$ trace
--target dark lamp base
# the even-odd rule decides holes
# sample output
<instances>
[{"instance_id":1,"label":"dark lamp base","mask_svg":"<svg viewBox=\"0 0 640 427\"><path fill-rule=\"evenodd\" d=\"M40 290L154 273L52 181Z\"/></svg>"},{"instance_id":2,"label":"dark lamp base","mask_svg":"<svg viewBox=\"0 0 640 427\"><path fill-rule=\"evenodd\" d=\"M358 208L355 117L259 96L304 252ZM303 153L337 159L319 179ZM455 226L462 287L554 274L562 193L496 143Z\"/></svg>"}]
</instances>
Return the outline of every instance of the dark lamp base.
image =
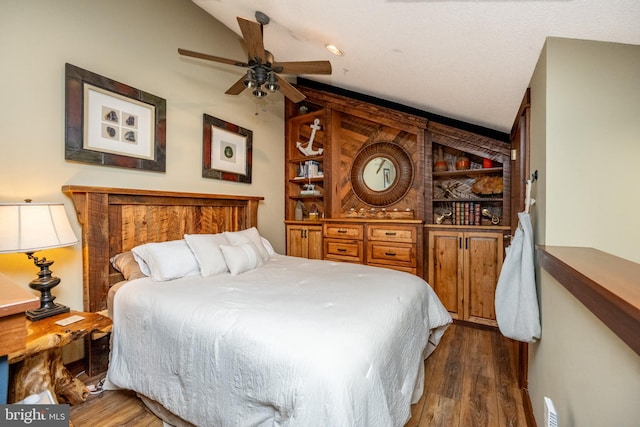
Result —
<instances>
[{"instance_id":1,"label":"dark lamp base","mask_svg":"<svg viewBox=\"0 0 640 427\"><path fill-rule=\"evenodd\" d=\"M50 317L56 315L66 313L70 311L70 308L60 304L54 303L51 307L47 308L42 307L34 310L30 310L26 311L26 315L27 319L31 321L35 321Z\"/></svg>"},{"instance_id":2,"label":"dark lamp base","mask_svg":"<svg viewBox=\"0 0 640 427\"><path fill-rule=\"evenodd\" d=\"M51 271L49 268L54 262L45 258L40 259L33 256L33 253L27 253L27 257L34 260L34 264L39 268L38 277L29 283L29 287L41 293L40 302L40 308L33 310L26 311L26 316L28 320L35 321L56 315L69 312L70 308L60 304L54 303L55 297L51 294L51 289L60 283L60 279L51 275Z\"/></svg>"}]
</instances>

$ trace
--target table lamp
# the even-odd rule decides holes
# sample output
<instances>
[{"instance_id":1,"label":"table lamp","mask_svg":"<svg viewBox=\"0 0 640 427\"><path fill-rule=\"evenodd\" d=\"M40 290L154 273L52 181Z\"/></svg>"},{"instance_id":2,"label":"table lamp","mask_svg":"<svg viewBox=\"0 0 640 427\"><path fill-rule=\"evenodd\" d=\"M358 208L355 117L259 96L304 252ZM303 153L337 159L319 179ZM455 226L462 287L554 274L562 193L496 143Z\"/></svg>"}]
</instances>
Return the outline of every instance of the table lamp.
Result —
<instances>
[{"instance_id":1,"label":"table lamp","mask_svg":"<svg viewBox=\"0 0 640 427\"><path fill-rule=\"evenodd\" d=\"M0 253L11 253L24 252L40 270L37 278L31 281L29 285L32 289L41 292L40 303L40 308L26 311L26 316L29 320L34 321L70 311L69 307L54 302L55 297L51 293L51 289L60 283L60 279L52 276L52 272L49 268L54 262L45 258L38 258L33 255L36 251L73 245L78 242L69 222L63 204L47 203L31 203L29 199L24 203L0 203Z\"/></svg>"}]
</instances>

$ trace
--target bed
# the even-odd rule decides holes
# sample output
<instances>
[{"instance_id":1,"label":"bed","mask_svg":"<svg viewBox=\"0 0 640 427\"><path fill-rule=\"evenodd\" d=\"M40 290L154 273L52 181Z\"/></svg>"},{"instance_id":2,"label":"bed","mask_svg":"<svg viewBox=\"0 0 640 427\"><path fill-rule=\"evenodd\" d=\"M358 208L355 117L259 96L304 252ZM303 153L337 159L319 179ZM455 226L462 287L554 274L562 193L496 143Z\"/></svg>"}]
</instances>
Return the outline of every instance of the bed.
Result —
<instances>
[{"instance_id":1,"label":"bed","mask_svg":"<svg viewBox=\"0 0 640 427\"><path fill-rule=\"evenodd\" d=\"M113 338L107 381L113 386L134 390L169 423L220 426L270 425L291 426L403 426L410 417L410 405L422 395L424 359L432 352L452 319L426 282L416 276L388 269L352 264L303 259L277 254L257 230L257 209L260 198L68 186L62 190L71 195L83 228L85 310L106 310L108 298L112 297ZM228 239L218 245L229 271L212 271L220 268L202 258L213 251L190 240L221 238ZM127 273L127 280L109 261L115 257L135 257L147 275ZM92 343L87 349L96 371L108 357L108 344ZM201 273L194 271L185 248L191 249Z\"/></svg>"}]
</instances>

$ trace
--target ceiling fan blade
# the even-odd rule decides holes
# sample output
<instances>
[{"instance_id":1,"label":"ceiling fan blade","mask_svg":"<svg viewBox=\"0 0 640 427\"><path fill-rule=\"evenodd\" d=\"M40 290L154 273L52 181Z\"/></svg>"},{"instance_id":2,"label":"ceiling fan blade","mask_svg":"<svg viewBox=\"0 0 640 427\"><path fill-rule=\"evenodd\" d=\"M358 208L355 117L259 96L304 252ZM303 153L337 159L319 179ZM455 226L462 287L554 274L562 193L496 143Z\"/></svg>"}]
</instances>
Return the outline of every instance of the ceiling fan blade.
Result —
<instances>
[{"instance_id":1,"label":"ceiling fan blade","mask_svg":"<svg viewBox=\"0 0 640 427\"><path fill-rule=\"evenodd\" d=\"M240 17L236 17L238 22L245 42L247 47L250 60L259 57L262 63L266 63L266 56L263 41L262 29L260 24Z\"/></svg>"},{"instance_id":2,"label":"ceiling fan blade","mask_svg":"<svg viewBox=\"0 0 640 427\"><path fill-rule=\"evenodd\" d=\"M290 99L292 102L296 103L300 102L306 98L306 96L300 92L295 88L287 81L283 78L276 74L277 80L280 86L279 90L283 93L283 95Z\"/></svg>"},{"instance_id":3,"label":"ceiling fan blade","mask_svg":"<svg viewBox=\"0 0 640 427\"><path fill-rule=\"evenodd\" d=\"M332 69L330 61L298 61L296 62L275 62L272 67L274 68L278 67L282 67L282 73L287 74L332 74Z\"/></svg>"},{"instance_id":4,"label":"ceiling fan blade","mask_svg":"<svg viewBox=\"0 0 640 427\"><path fill-rule=\"evenodd\" d=\"M243 62L215 56L201 53L183 49L179 48L178 50L179 54L186 56L218 62L237 66L246 67L249 65Z\"/></svg>"},{"instance_id":5,"label":"ceiling fan blade","mask_svg":"<svg viewBox=\"0 0 640 427\"><path fill-rule=\"evenodd\" d=\"M230 87L225 93L225 94L234 95L239 95L246 87L244 84L245 76L242 76L239 80Z\"/></svg>"}]
</instances>

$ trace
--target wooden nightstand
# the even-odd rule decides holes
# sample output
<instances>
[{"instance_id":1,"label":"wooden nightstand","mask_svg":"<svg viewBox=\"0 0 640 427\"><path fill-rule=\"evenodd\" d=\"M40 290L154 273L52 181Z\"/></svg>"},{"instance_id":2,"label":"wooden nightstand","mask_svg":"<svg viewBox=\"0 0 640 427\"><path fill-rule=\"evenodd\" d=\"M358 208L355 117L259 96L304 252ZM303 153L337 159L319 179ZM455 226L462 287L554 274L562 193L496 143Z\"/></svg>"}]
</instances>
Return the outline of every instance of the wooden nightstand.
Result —
<instances>
[{"instance_id":1,"label":"wooden nightstand","mask_svg":"<svg viewBox=\"0 0 640 427\"><path fill-rule=\"evenodd\" d=\"M27 336L27 329L25 323L25 311L38 308L41 305L39 299L31 292L19 286L4 275L0 274L0 404L5 404L7 401L8 377L8 354L19 351L25 348Z\"/></svg>"},{"instance_id":2,"label":"wooden nightstand","mask_svg":"<svg viewBox=\"0 0 640 427\"><path fill-rule=\"evenodd\" d=\"M9 402L19 401L32 394L41 392L48 388L52 395L61 403L77 404L83 402L89 393L84 384L70 373L62 364L61 348L75 340L96 334L103 336L111 331L112 325L111 319L96 313L73 311L33 322L26 320L27 326L27 341L26 348L9 354L9 364L16 363L11 382L9 397ZM72 316L82 316L82 320L63 326L54 323Z\"/></svg>"}]
</instances>

